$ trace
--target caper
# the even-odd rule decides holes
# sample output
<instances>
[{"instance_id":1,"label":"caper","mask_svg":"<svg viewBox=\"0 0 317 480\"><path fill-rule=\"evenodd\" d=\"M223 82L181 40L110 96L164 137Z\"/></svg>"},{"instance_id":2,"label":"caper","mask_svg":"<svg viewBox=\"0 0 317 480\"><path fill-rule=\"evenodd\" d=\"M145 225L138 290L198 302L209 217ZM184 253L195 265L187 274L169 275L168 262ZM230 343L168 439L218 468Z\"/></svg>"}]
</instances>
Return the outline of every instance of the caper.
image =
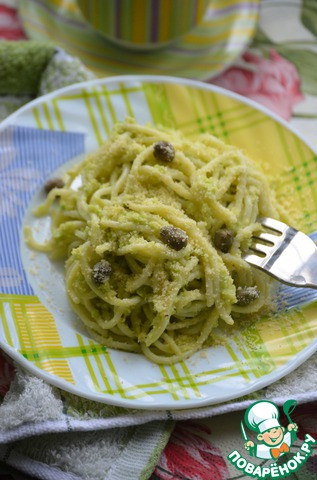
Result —
<instances>
[{"instance_id":1,"label":"caper","mask_svg":"<svg viewBox=\"0 0 317 480\"><path fill-rule=\"evenodd\" d=\"M102 260L95 264L92 271L92 279L95 284L99 286L105 283L110 277L112 272L112 268L109 262L103 259Z\"/></svg>"},{"instance_id":2,"label":"caper","mask_svg":"<svg viewBox=\"0 0 317 480\"><path fill-rule=\"evenodd\" d=\"M259 292L258 287L255 286L251 287L238 287L236 290L236 296L237 300L236 304L239 306L246 306L252 303L259 298Z\"/></svg>"},{"instance_id":3,"label":"caper","mask_svg":"<svg viewBox=\"0 0 317 480\"><path fill-rule=\"evenodd\" d=\"M186 232L179 228L171 226L165 226L161 228L160 232L160 236L163 242L171 248L177 251L181 250L181 249L185 248L188 242L188 238Z\"/></svg>"},{"instance_id":4,"label":"caper","mask_svg":"<svg viewBox=\"0 0 317 480\"><path fill-rule=\"evenodd\" d=\"M53 178L49 180L48 180L44 186L44 189L47 194L54 188L63 188L65 184L64 185L64 181L60 178Z\"/></svg>"},{"instance_id":5,"label":"caper","mask_svg":"<svg viewBox=\"0 0 317 480\"><path fill-rule=\"evenodd\" d=\"M156 143L155 142L153 149L153 153L155 158L163 162L170 163L168 162L174 161L173 160L175 156L175 152L174 148L172 144L166 141L160 141Z\"/></svg>"},{"instance_id":6,"label":"caper","mask_svg":"<svg viewBox=\"0 0 317 480\"><path fill-rule=\"evenodd\" d=\"M227 253L230 249L233 243L234 237L232 230L223 228L216 231L214 237L214 246L219 250L224 253Z\"/></svg>"}]
</instances>

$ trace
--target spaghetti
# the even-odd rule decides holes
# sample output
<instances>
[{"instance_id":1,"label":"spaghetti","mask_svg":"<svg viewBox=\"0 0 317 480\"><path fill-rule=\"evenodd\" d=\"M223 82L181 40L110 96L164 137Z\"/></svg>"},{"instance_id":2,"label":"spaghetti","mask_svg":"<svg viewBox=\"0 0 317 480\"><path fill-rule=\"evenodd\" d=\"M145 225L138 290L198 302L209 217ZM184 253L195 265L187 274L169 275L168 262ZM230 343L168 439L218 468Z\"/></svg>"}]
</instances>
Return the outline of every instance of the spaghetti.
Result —
<instances>
[{"instance_id":1,"label":"spaghetti","mask_svg":"<svg viewBox=\"0 0 317 480\"><path fill-rule=\"evenodd\" d=\"M242 258L242 254L250 245L252 234L259 229L258 216L279 217L265 175L241 151L208 134L203 134L191 141L180 132L156 129L150 126L141 126L131 120L117 124L111 136L101 148L67 173L64 185L50 189L45 203L38 208L35 215L51 215L51 238L46 244L35 242L30 229L26 229L26 239L30 247L47 252L52 259L65 258L66 291L71 305L95 339L108 347L133 352L142 352L150 360L157 363L172 363L188 357L205 346L212 344L215 327L227 324L232 325L234 317L242 313L256 314L269 302L270 282L265 274L249 266ZM81 186L75 187L80 179Z\"/></svg>"}]
</instances>

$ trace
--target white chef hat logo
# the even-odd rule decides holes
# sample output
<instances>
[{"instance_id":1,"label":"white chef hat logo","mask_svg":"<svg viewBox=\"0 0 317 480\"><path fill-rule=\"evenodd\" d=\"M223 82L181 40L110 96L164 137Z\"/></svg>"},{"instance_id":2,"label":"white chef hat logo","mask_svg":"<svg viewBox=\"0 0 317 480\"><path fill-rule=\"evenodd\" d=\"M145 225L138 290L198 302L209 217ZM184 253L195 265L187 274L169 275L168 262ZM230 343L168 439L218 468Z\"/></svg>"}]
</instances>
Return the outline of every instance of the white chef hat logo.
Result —
<instances>
[{"instance_id":1,"label":"white chef hat logo","mask_svg":"<svg viewBox=\"0 0 317 480\"><path fill-rule=\"evenodd\" d=\"M273 428L280 427L279 418L280 413L277 407L272 402L266 401L259 401L249 407L245 413L244 420L245 418L245 422L250 429L257 432L262 433Z\"/></svg>"}]
</instances>

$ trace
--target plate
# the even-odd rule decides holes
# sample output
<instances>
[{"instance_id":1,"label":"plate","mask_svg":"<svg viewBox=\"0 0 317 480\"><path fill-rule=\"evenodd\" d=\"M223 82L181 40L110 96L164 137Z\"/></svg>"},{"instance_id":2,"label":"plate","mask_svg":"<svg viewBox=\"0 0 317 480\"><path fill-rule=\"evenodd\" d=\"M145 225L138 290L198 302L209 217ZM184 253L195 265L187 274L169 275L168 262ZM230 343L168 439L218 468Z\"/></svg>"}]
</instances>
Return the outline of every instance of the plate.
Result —
<instances>
[{"instance_id":1,"label":"plate","mask_svg":"<svg viewBox=\"0 0 317 480\"><path fill-rule=\"evenodd\" d=\"M30 210L45 179L99 146L106 138L114 123L130 115L140 124L149 122L179 129L189 137L202 132L209 132L243 149L274 176L280 178L277 201L290 206L297 217L296 227L309 233L317 230L317 198L315 184L317 173L317 153L288 125L260 106L235 94L198 81L156 76L123 76L91 81L67 87L30 102L2 123L0 129L0 222L0 346L19 364L59 388L93 400L125 407L148 409L175 409L190 408L219 403L248 394L277 380L298 366L317 350L317 291L282 287L278 310L275 316L261 319L241 332L234 333L227 345L209 348L174 366L160 366L153 364L142 356L108 349L93 341L85 332L70 310L66 299L62 271L48 261L44 254L32 252L26 248L21 231L23 223L33 222ZM42 231L41 224L36 229Z\"/></svg>"},{"instance_id":2,"label":"plate","mask_svg":"<svg viewBox=\"0 0 317 480\"><path fill-rule=\"evenodd\" d=\"M254 34L259 12L259 0L246 1L228 0L210 0L210 6L202 23L180 41L165 49L155 52L143 53L127 51L114 46L91 28L84 19L75 0L19 0L19 13L28 36L33 39L51 41L63 48L72 55L79 57L87 67L93 71L97 76L105 76L129 74L145 74L168 75L203 80L209 79L219 73L230 64L244 51Z\"/></svg>"}]
</instances>

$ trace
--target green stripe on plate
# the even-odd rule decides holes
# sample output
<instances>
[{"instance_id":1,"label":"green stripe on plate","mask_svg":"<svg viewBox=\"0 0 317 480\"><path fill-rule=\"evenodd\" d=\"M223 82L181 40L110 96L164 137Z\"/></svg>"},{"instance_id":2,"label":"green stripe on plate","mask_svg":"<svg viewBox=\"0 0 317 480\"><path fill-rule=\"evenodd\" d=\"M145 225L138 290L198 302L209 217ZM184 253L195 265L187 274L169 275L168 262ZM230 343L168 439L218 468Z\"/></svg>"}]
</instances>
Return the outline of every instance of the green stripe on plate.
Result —
<instances>
[{"instance_id":1,"label":"green stripe on plate","mask_svg":"<svg viewBox=\"0 0 317 480\"><path fill-rule=\"evenodd\" d=\"M160 370L162 374L168 390L173 399L173 400L178 401L179 399L178 394L177 396L178 388L175 387L174 382L175 381L172 377L171 379L167 371L167 367L163 366L164 365L159 365Z\"/></svg>"},{"instance_id":2,"label":"green stripe on plate","mask_svg":"<svg viewBox=\"0 0 317 480\"><path fill-rule=\"evenodd\" d=\"M85 364L90 376L90 378L94 386L94 387L97 392L101 392L102 390L101 388L98 380L93 367L90 360L89 356L85 355L83 356ZM82 336L78 334L76 334L76 336L79 346L83 349L81 350L85 351L87 347L84 343Z\"/></svg>"},{"instance_id":3,"label":"green stripe on plate","mask_svg":"<svg viewBox=\"0 0 317 480\"><path fill-rule=\"evenodd\" d=\"M52 103L54 111L59 127L61 131L65 131L65 128L60 110L58 104L58 99L54 98L53 100L52 98Z\"/></svg>"},{"instance_id":4,"label":"green stripe on plate","mask_svg":"<svg viewBox=\"0 0 317 480\"><path fill-rule=\"evenodd\" d=\"M103 138L100 131L98 122L95 115L93 107L90 102L91 102L91 97L92 95L85 90L83 90L83 94L82 95L84 99L88 112L88 113L96 138L99 145L102 145L103 141Z\"/></svg>"},{"instance_id":5,"label":"green stripe on plate","mask_svg":"<svg viewBox=\"0 0 317 480\"><path fill-rule=\"evenodd\" d=\"M4 307L4 302L0 302L0 317L2 322L5 335L7 342L12 348L13 346L13 342L10 330L6 316L5 310Z\"/></svg>"},{"instance_id":6,"label":"green stripe on plate","mask_svg":"<svg viewBox=\"0 0 317 480\"><path fill-rule=\"evenodd\" d=\"M33 361L35 358L46 359L67 358L80 357L98 356L105 353L108 349L106 347L98 344L84 345L82 337L80 337L82 342L79 342L79 346L67 347L63 346L59 347L29 348L24 347L21 351L24 357L31 361Z\"/></svg>"},{"instance_id":7,"label":"green stripe on plate","mask_svg":"<svg viewBox=\"0 0 317 480\"><path fill-rule=\"evenodd\" d=\"M240 374L246 381L250 381L250 378L247 373L244 367L244 366L239 359L237 355L234 351L230 344L226 344L226 349L230 356L234 362Z\"/></svg>"},{"instance_id":8,"label":"green stripe on plate","mask_svg":"<svg viewBox=\"0 0 317 480\"><path fill-rule=\"evenodd\" d=\"M275 369L275 364L274 360L269 353L264 343L260 334L255 325L252 325L245 330L245 331L241 333L241 337L243 340L249 356L253 361L251 363L253 373L257 368L258 372L258 377L263 376L271 372Z\"/></svg>"}]
</instances>

